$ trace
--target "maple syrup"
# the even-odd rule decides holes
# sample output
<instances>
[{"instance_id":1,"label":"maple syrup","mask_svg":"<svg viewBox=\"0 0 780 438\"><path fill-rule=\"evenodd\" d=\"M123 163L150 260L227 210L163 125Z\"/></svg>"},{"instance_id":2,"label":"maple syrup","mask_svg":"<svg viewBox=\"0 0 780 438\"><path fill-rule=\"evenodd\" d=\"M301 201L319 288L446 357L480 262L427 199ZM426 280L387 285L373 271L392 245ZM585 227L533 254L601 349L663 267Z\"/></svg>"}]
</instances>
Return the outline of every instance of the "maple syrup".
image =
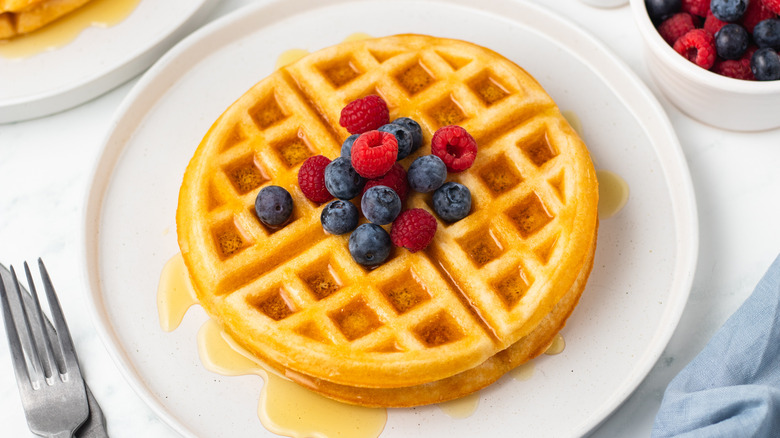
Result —
<instances>
[{"instance_id":1,"label":"maple syrup","mask_svg":"<svg viewBox=\"0 0 780 438\"><path fill-rule=\"evenodd\" d=\"M0 43L0 56L7 58L24 58L61 47L71 42L84 30L89 27L107 28L122 22L136 7L141 0L94 0L49 24L28 34L21 35Z\"/></svg>"}]
</instances>

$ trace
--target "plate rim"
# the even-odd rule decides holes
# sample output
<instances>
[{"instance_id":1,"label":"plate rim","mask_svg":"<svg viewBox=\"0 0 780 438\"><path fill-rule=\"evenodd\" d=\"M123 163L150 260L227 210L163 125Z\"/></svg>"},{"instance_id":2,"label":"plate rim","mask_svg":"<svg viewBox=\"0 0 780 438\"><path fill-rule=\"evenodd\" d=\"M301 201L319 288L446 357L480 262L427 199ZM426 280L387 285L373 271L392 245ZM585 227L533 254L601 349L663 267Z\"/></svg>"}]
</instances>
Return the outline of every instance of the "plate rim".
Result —
<instances>
[{"instance_id":1,"label":"plate rim","mask_svg":"<svg viewBox=\"0 0 780 438\"><path fill-rule=\"evenodd\" d=\"M188 16L183 17L166 31L148 44L135 47L133 51L117 61L97 71L92 72L69 84L64 84L56 88L44 90L29 94L0 100L0 124L23 121L53 114L77 106L118 86L137 75L154 63L180 40L205 21L208 15L220 0L194 0L201 3L193 8ZM110 27L104 30L111 31ZM82 37L80 33L76 38ZM68 45L56 49L62 49Z\"/></svg>"},{"instance_id":2,"label":"plate rim","mask_svg":"<svg viewBox=\"0 0 780 438\"><path fill-rule=\"evenodd\" d=\"M679 290L679 295L668 301L643 355L637 358L637 366L623 378L623 382L587 420L573 428L573 433L582 436L593 431L625 402L647 376L667 346L678 325L690 294L697 262L699 233L697 208L691 175L679 141L668 116L654 94L632 69L603 43L578 24L541 5L524 0L483 0L484 12L495 13L520 7L530 8L560 22L582 39L575 44L586 46L609 62L614 71L593 70L595 74L611 84L608 79L619 79L630 85L630 89L656 117L648 127L645 119L640 125L650 137L665 140L651 143L669 187L677 189L668 191L673 212L673 220L679 243L675 249L676 260L669 290ZM131 136L131 131L123 132L144 119L144 114L132 114L133 107L139 106L146 108L154 105L157 99L146 95L157 82L165 82L166 75L180 76L199 61L195 60L183 67L171 68L177 59L187 57L209 38L220 34L233 23L263 10L282 6L290 0L260 0L240 7L200 28L180 41L153 65L131 89L115 112L109 129L103 139L100 153L93 166L87 189L83 211L82 245L83 275L89 287L87 293L87 308L100 339L123 376L136 393L164 423L180 434L189 437L199 436L171 413L143 382L123 350L104 309L100 285L99 234L93 231L99 229L103 213L103 199L110 185L112 175ZM474 8L467 0L427 0L427 2ZM324 0L317 3L317 8L351 2L355 0ZM616 96L624 102L629 100L610 85ZM635 114L634 105L626 105L628 109ZM285 18L294 17L296 13L285 14Z\"/></svg>"}]
</instances>

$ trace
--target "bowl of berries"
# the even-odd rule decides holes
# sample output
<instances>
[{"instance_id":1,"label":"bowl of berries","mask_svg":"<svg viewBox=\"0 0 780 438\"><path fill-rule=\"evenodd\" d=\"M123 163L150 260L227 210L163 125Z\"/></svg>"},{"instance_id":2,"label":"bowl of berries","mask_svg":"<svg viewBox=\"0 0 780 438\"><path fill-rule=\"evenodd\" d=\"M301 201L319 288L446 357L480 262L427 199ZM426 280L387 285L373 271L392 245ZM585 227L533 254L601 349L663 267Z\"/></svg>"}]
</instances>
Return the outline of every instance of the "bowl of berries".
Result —
<instances>
[{"instance_id":1,"label":"bowl of berries","mask_svg":"<svg viewBox=\"0 0 780 438\"><path fill-rule=\"evenodd\" d=\"M756 131L780 128L780 0L631 0L631 8L644 42L647 67L656 85L671 102L691 117L719 128L740 131Z\"/></svg>"}]
</instances>

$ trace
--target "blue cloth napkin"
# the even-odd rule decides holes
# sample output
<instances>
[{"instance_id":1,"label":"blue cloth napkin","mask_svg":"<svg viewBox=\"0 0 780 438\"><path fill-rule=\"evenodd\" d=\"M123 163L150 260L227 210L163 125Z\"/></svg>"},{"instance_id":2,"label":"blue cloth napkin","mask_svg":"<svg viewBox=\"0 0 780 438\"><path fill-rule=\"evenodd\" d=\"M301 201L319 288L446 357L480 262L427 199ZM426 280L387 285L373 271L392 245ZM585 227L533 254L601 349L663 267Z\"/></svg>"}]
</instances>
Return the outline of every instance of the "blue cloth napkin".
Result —
<instances>
[{"instance_id":1,"label":"blue cloth napkin","mask_svg":"<svg viewBox=\"0 0 780 438\"><path fill-rule=\"evenodd\" d=\"M718 331L702 351L668 385L652 431L652 437L780 437L780 257L778 257L758 284L752 294Z\"/></svg>"}]
</instances>

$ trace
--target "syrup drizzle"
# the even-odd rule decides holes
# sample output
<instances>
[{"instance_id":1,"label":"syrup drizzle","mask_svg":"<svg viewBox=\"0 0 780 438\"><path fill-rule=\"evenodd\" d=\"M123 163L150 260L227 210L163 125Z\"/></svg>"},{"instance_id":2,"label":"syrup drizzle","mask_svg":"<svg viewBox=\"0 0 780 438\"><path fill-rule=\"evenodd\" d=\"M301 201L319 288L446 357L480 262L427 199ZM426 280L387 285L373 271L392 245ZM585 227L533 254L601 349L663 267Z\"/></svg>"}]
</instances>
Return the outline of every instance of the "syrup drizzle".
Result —
<instances>
[{"instance_id":1,"label":"syrup drizzle","mask_svg":"<svg viewBox=\"0 0 780 438\"><path fill-rule=\"evenodd\" d=\"M530 361L520 365L512 370L508 373L514 380L519 381L525 381L529 380L533 377L535 369L535 363L532 361Z\"/></svg>"},{"instance_id":2,"label":"syrup drizzle","mask_svg":"<svg viewBox=\"0 0 780 438\"><path fill-rule=\"evenodd\" d=\"M438 406L444 413L452 418L459 419L463 419L472 415L476 410L479 404L480 398L480 394L477 392L460 398L438 404Z\"/></svg>"},{"instance_id":3,"label":"syrup drizzle","mask_svg":"<svg viewBox=\"0 0 780 438\"><path fill-rule=\"evenodd\" d=\"M563 352L565 348L565 341L563 337L560 333L557 333L554 338L550 345L545 352L546 355L555 355L559 354Z\"/></svg>"},{"instance_id":4,"label":"syrup drizzle","mask_svg":"<svg viewBox=\"0 0 780 438\"><path fill-rule=\"evenodd\" d=\"M262 424L269 430L277 434L297 438L318 437L371 438L379 436L386 424L387 414L386 409L365 408L341 403L319 395L281 376L269 367L258 361L226 335L214 320L208 319L200 329L198 335L198 350L202 362L208 370L225 376L258 375L265 381L258 404L258 416ZM188 309L197 302L182 256L178 254L169 260L163 268L158 291L158 310L161 327L166 331L171 331L178 327Z\"/></svg>"},{"instance_id":5,"label":"syrup drizzle","mask_svg":"<svg viewBox=\"0 0 780 438\"><path fill-rule=\"evenodd\" d=\"M215 321L209 319L201 328L198 334L198 347L201 361L209 371L228 376L255 374L265 380L258 405L258 416L262 424L270 431L277 434L297 438L305 438L314 436L354 438L376 437L380 435L386 423L387 415L386 409L375 409L349 405L332 400L314 393L303 387L280 376L268 367L254 360L250 354L242 349L220 329Z\"/></svg>"},{"instance_id":6,"label":"syrup drizzle","mask_svg":"<svg viewBox=\"0 0 780 438\"><path fill-rule=\"evenodd\" d=\"M599 194L598 211L599 219L606 219L613 216L623 209L627 202L629 197L629 186L623 178L615 173L607 170L598 170L596 173L599 184Z\"/></svg>"},{"instance_id":7,"label":"syrup drizzle","mask_svg":"<svg viewBox=\"0 0 780 438\"><path fill-rule=\"evenodd\" d=\"M161 328L166 332L170 332L179 326L188 309L193 305L198 303L194 290L190 281L184 261L180 253L170 259L164 267L158 287L157 299L158 313Z\"/></svg>"},{"instance_id":8,"label":"syrup drizzle","mask_svg":"<svg viewBox=\"0 0 780 438\"><path fill-rule=\"evenodd\" d=\"M85 29L92 26L102 28L107 28L115 25L124 20L136 7L141 0L94 0L33 32L15 37L7 41L0 42L0 56L7 58L24 58L61 47L73 41Z\"/></svg>"}]
</instances>

